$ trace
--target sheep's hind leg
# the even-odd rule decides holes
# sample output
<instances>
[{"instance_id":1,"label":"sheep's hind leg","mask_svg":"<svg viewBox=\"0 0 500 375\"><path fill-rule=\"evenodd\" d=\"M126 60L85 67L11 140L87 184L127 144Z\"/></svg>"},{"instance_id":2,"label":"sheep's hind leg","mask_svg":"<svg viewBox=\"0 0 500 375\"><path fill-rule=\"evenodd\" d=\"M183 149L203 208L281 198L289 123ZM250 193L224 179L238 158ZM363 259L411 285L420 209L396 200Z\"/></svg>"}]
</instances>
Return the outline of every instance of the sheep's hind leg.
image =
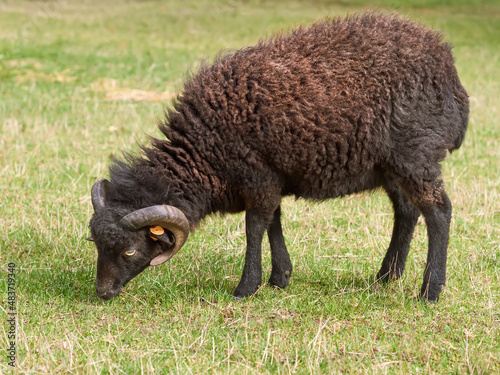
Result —
<instances>
[{"instance_id":1,"label":"sheep's hind leg","mask_svg":"<svg viewBox=\"0 0 500 375\"><path fill-rule=\"evenodd\" d=\"M445 284L446 280L446 272L447 250L449 239L449 231L452 213L452 205L443 187L439 187L434 191L435 199L433 204L423 204L420 208L426 220L428 236L428 253L423 283L421 288L420 297L432 302L438 301L439 295Z\"/></svg>"},{"instance_id":2,"label":"sheep's hind leg","mask_svg":"<svg viewBox=\"0 0 500 375\"><path fill-rule=\"evenodd\" d=\"M428 237L428 252L426 265L423 282L420 293L420 298L433 302L438 301L440 292L444 287L446 280L446 272L447 250L449 238L449 232L452 213L452 205L445 191L441 180L436 180L418 189L409 189L408 194L412 201L421 211L426 221Z\"/></svg>"},{"instance_id":3,"label":"sheep's hind leg","mask_svg":"<svg viewBox=\"0 0 500 375\"><path fill-rule=\"evenodd\" d=\"M377 279L384 281L388 281L392 279L399 279L403 274L411 240L420 214L419 210L408 200L399 186L393 181L387 179L383 186L392 202L394 213L394 224L391 241L388 248L380 269L377 275Z\"/></svg>"},{"instance_id":4,"label":"sheep's hind leg","mask_svg":"<svg viewBox=\"0 0 500 375\"><path fill-rule=\"evenodd\" d=\"M270 285L280 288L284 288L288 285L292 270L292 265L286 246L283 235L280 217L281 217L281 210L279 206L274 213L272 222L268 230L268 237L271 249L272 265L272 270L269 282Z\"/></svg>"}]
</instances>

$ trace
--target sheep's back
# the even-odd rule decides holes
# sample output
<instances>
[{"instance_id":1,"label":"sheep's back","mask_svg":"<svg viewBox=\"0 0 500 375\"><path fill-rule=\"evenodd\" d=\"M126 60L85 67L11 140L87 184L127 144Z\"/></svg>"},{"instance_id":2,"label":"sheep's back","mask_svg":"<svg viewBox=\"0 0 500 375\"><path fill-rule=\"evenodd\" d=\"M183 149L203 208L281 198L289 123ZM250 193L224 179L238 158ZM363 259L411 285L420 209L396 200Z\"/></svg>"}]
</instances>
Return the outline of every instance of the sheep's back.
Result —
<instances>
[{"instance_id":1,"label":"sheep's back","mask_svg":"<svg viewBox=\"0 0 500 375\"><path fill-rule=\"evenodd\" d=\"M442 43L440 34L396 16L369 14L345 20L325 21L259 42L256 46L218 57L212 65L203 66L186 84L185 89L169 116L170 130L189 140L189 144L217 170L231 169L242 175L244 170L266 169L275 171L284 178L292 193L298 189L311 196L328 185L334 196L336 182L369 173L378 165L389 163L396 149L415 139L404 139L417 135L434 138L435 147L445 150L452 142L446 124L432 123L423 124L416 119L401 119L402 114L410 112L412 116L449 116L445 111L457 112L456 105L448 105L454 96L467 97L457 78L449 45ZM294 186L294 181L300 181L300 185Z\"/></svg>"}]
</instances>

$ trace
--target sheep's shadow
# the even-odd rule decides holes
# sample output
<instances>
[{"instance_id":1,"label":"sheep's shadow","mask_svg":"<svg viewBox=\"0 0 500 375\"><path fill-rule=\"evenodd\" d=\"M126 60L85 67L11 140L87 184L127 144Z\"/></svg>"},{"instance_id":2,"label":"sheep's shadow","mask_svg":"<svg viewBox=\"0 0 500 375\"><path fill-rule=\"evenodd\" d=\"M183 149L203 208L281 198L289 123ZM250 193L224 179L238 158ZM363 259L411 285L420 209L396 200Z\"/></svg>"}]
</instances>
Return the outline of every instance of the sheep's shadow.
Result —
<instances>
[{"instance_id":1,"label":"sheep's shadow","mask_svg":"<svg viewBox=\"0 0 500 375\"><path fill-rule=\"evenodd\" d=\"M145 271L127 284L118 299L129 296L133 296L144 302L152 296L157 296L156 303L186 299L196 299L212 301L229 300L233 299L233 293L239 281L239 274L211 273L209 268L197 274L189 274L184 277L172 277L168 270L156 271ZM95 291L95 265L89 265L80 268L62 269L53 268L47 269L34 269L24 274L26 294L37 298L49 296L53 298L58 297L77 303L97 303L101 301ZM375 274L356 274L349 272L343 272L334 276L318 277L297 272L292 276L290 284L285 290L281 290L268 284L267 279L268 275L265 271L263 283L256 296L273 290L272 294L294 295L298 292L319 296L331 297L352 295L359 296L370 294L378 295L390 284L376 280Z\"/></svg>"},{"instance_id":2,"label":"sheep's shadow","mask_svg":"<svg viewBox=\"0 0 500 375\"><path fill-rule=\"evenodd\" d=\"M334 277L320 278L298 277L294 284L299 282L302 286L299 289L307 289L317 294L321 294L333 296L338 295L363 293L371 290L375 287L379 288L383 283L376 280L375 275L355 275L351 273L343 273Z\"/></svg>"}]
</instances>

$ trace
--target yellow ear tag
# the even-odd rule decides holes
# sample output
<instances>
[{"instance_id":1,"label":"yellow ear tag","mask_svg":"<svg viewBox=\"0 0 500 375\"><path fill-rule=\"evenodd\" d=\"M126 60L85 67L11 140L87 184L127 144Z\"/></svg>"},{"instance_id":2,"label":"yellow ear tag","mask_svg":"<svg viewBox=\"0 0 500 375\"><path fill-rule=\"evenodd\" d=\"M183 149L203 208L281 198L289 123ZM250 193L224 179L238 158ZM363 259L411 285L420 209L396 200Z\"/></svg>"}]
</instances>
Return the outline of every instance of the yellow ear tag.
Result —
<instances>
[{"instance_id":1,"label":"yellow ear tag","mask_svg":"<svg viewBox=\"0 0 500 375\"><path fill-rule=\"evenodd\" d=\"M156 227L151 227L150 230L151 233L157 236L164 234L164 229L160 226L154 226ZM155 241L159 240L158 239L152 236L149 236Z\"/></svg>"}]
</instances>

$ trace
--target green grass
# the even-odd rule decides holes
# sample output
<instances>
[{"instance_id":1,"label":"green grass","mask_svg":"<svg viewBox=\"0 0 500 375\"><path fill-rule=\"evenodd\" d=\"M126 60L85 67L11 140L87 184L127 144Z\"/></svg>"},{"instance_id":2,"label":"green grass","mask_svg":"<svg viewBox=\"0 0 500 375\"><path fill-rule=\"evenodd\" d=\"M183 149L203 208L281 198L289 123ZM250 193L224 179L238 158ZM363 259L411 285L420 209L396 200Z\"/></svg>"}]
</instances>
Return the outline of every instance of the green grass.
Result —
<instances>
[{"instance_id":1,"label":"green grass","mask_svg":"<svg viewBox=\"0 0 500 375\"><path fill-rule=\"evenodd\" d=\"M2 321L0 335L0 373L7 373L7 263L17 263L17 373L131 374L136 373L373 373L500 374L500 102L500 4L493 1L452 1L420 0L408 4L398 1L177 1L9 1L0 2L0 302ZM178 255L165 265L144 271L127 286L121 296L109 302L99 301L94 290L96 251L86 240L91 213L90 188L97 179L106 176L109 157L123 150L136 150L147 134L160 135L154 125L186 76L204 56L212 60L218 51L250 45L263 36L326 16L340 15L381 7L390 8L443 31L454 47L460 77L471 98L470 128L462 148L443 163L447 189L454 206L448 265L448 283L438 304L422 304L415 298L420 285L427 251L425 224L418 225L404 278L385 287L373 281L390 238L392 215L388 199L379 192L316 204L286 199L283 205L284 232L295 269L291 283L284 291L263 286L254 297L238 302L231 297L242 270L245 243L243 215L207 218ZM267 241L263 266L267 277L271 269Z\"/></svg>"}]
</instances>

